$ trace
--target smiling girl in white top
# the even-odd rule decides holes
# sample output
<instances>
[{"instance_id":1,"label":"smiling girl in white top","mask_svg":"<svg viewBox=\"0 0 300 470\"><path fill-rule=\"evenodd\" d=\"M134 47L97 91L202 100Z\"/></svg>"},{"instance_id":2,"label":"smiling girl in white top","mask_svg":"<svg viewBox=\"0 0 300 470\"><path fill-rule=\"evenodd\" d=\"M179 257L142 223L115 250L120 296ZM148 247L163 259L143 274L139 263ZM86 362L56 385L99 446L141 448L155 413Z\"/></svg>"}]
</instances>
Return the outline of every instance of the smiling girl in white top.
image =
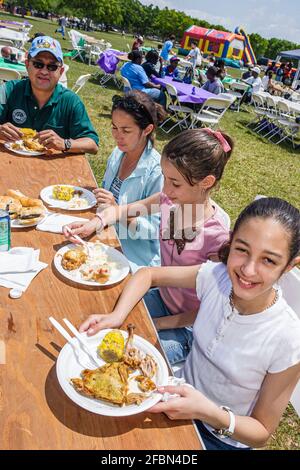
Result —
<instances>
[{"instance_id":1,"label":"smiling girl in white top","mask_svg":"<svg viewBox=\"0 0 300 470\"><path fill-rule=\"evenodd\" d=\"M192 349L180 374L195 388L184 386L159 388L161 392L175 393L180 396L158 404L149 411L164 412L172 419L196 419L198 427L207 449L238 449L264 446L276 428L300 376L300 321L285 301L277 284L280 277L300 262L300 211L283 200L275 198L262 198L249 205L240 215L235 225L229 244L220 250L219 255L222 263L207 262L199 266L183 266L140 269L127 283L115 309L118 313L121 325L128 313L152 286L162 286L196 289L201 304L193 329L194 338ZM86 331L98 321L96 314L81 325L81 331Z\"/></svg>"},{"instance_id":2,"label":"smiling girl in white top","mask_svg":"<svg viewBox=\"0 0 300 470\"><path fill-rule=\"evenodd\" d=\"M153 407L151 412L164 412L172 419L196 419L199 430L207 448L229 450L264 446L276 428L300 376L300 320L284 300L277 282L282 275L287 272L300 261L300 211L283 200L275 198L262 198L249 205L240 215L235 225L229 246L221 250L220 259L224 262L216 264L208 262L201 267L171 268L164 272L164 283L174 286L196 287L201 306L193 329L194 337L193 345L184 367L179 374L195 387L166 387L160 390L178 394L179 397ZM152 270L149 282L158 283L156 271Z\"/></svg>"}]
</instances>

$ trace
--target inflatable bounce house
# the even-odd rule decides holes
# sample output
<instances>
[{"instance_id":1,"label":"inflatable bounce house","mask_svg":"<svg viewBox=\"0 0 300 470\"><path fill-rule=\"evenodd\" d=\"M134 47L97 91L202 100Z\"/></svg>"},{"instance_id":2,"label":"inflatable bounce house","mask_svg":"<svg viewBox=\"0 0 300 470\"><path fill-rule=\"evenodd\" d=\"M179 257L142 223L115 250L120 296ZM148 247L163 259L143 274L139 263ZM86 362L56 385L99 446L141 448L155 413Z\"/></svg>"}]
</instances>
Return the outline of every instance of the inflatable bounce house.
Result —
<instances>
[{"instance_id":1,"label":"inflatable bounce house","mask_svg":"<svg viewBox=\"0 0 300 470\"><path fill-rule=\"evenodd\" d=\"M216 58L223 59L230 59L238 62L243 61L244 65L256 64L256 58L251 45L249 37L242 28L238 27L234 33L220 31L193 25L185 31L181 44L182 49L187 52L191 49L191 41L197 41L198 47L204 55L208 55L213 54Z\"/></svg>"}]
</instances>

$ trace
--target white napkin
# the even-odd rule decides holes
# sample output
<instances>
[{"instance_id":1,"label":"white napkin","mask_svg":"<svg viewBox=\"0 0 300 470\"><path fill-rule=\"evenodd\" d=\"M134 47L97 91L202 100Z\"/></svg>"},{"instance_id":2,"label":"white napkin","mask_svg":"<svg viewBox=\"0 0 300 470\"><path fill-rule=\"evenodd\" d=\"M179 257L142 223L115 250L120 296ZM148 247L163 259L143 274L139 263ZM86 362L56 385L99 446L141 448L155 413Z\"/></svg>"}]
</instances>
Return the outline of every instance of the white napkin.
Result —
<instances>
[{"instance_id":1,"label":"white napkin","mask_svg":"<svg viewBox=\"0 0 300 470\"><path fill-rule=\"evenodd\" d=\"M172 376L169 376L168 379L168 385L175 386L185 385L191 388L195 388L190 384L186 383L184 378L180 378ZM168 392L165 392L162 397L161 401L166 402L173 398L180 396L181 395L176 394L172 394Z\"/></svg>"},{"instance_id":2,"label":"white napkin","mask_svg":"<svg viewBox=\"0 0 300 470\"><path fill-rule=\"evenodd\" d=\"M14 248L6 252L0 252L0 275L10 273L17 273L26 272L32 270L36 264L38 257L36 260L36 254L33 248Z\"/></svg>"},{"instance_id":3,"label":"white napkin","mask_svg":"<svg viewBox=\"0 0 300 470\"><path fill-rule=\"evenodd\" d=\"M0 255L0 285L7 288L16 289L24 293L33 279L41 270L47 267L47 264L39 261L40 250L35 250L32 248L24 247L12 248L9 252L3 253L6 257L2 256L2 252ZM2 261L4 258L10 262L10 272L7 271L7 267L3 267ZM9 260L8 256L14 258L14 271L12 271L13 267L13 263ZM26 262L27 271L25 271L25 264Z\"/></svg>"},{"instance_id":4,"label":"white napkin","mask_svg":"<svg viewBox=\"0 0 300 470\"><path fill-rule=\"evenodd\" d=\"M62 233L62 227L73 222L85 222L89 220L84 218L73 216L57 213L52 213L52 212L42 220L36 227L37 230L56 233Z\"/></svg>"}]
</instances>

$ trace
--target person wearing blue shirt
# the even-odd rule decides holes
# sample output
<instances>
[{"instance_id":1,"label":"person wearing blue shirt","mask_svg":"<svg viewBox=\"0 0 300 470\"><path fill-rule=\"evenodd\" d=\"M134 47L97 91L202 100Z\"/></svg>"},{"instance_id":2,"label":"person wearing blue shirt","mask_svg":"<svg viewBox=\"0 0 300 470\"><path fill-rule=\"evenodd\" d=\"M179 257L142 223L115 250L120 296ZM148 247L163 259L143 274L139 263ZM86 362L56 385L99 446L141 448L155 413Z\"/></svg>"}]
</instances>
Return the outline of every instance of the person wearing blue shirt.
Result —
<instances>
[{"instance_id":1,"label":"person wearing blue shirt","mask_svg":"<svg viewBox=\"0 0 300 470\"><path fill-rule=\"evenodd\" d=\"M160 164L161 157L154 147L154 133L157 126L167 115L161 106L157 104L147 95L140 91L135 90L127 93L122 97L117 95L113 97L112 118L112 134L117 144L108 160L101 188L94 191L100 208L110 205L122 205L146 198L161 191L163 184L163 177ZM159 233L160 217L158 213L151 215L141 215L131 220L129 225L126 221L115 226L125 255L128 259L133 272L142 266L155 266L160 265L160 256ZM80 223L70 224L70 228L79 230L84 237L84 224ZM65 230L65 236L69 236Z\"/></svg>"},{"instance_id":2,"label":"person wearing blue shirt","mask_svg":"<svg viewBox=\"0 0 300 470\"><path fill-rule=\"evenodd\" d=\"M170 60L170 64L166 66L163 68L163 72L165 75L166 76L170 76L174 78L178 78L179 76L179 72L177 67L180 60L178 57L172 57Z\"/></svg>"},{"instance_id":3,"label":"person wearing blue shirt","mask_svg":"<svg viewBox=\"0 0 300 470\"><path fill-rule=\"evenodd\" d=\"M172 54L172 49L174 44L175 38L175 36L174 35L170 35L168 40L165 41L160 54L164 61L168 61L169 57L169 54Z\"/></svg>"},{"instance_id":4,"label":"person wearing blue shirt","mask_svg":"<svg viewBox=\"0 0 300 470\"><path fill-rule=\"evenodd\" d=\"M130 83L132 89L140 90L149 95L152 99L160 104L165 107L166 103L166 98L163 91L161 90L161 86L150 82L148 77L145 71L141 65L143 57L142 52L135 50L129 53L128 57L131 61L124 64L120 71L122 76L128 79Z\"/></svg>"}]
</instances>

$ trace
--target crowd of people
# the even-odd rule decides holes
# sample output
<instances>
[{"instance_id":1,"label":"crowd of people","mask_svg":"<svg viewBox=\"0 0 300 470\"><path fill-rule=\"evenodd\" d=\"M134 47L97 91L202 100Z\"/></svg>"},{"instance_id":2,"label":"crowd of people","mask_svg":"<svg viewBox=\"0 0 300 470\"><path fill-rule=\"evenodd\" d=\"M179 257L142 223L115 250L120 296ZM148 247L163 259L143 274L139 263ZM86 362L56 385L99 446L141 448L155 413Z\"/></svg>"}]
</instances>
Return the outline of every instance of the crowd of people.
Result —
<instances>
[{"instance_id":1,"label":"crowd of people","mask_svg":"<svg viewBox=\"0 0 300 470\"><path fill-rule=\"evenodd\" d=\"M99 329L120 327L137 302L143 297L155 325L167 356L172 365L186 361L178 373L191 386L163 387L158 391L176 394L171 400L157 404L150 412L157 413L164 412L172 419L194 419L207 449L246 450L264 445L276 428L300 376L300 321L284 299L277 281L300 261L300 214L298 209L278 198L262 198L248 205L240 214L231 233L228 221L229 217L211 198L212 190L223 183L222 176L233 157L234 141L228 134L206 128L184 130L168 142L160 155L155 146L155 131L165 116L165 96L160 86L151 82L152 75L159 76L163 73L175 77L179 60L175 55L169 59L174 37L170 36L160 52L152 50L147 53L145 63L139 47L133 49L121 70L122 75L129 80L133 90L114 96L111 111L112 135L116 145L107 161L102 187L94 191L99 209L90 221L72 223L63 229L66 238L76 243L74 236L88 237L110 225L115 225L125 255L129 261L134 274L126 285L113 311L89 316L79 330L93 336ZM39 36L33 39L25 62L28 74L27 79L10 81L0 86L0 139L13 142L22 136L21 127L37 129L39 142L49 150L66 153L97 153L99 140L80 98L58 83L64 69L62 49L58 41L48 36ZM211 61L206 72L205 90L218 95L223 91L222 81L227 73L223 62ZM244 80L254 90L261 85L260 69L255 66ZM188 58L192 70L197 70L199 55L195 44Z\"/></svg>"}]
</instances>

